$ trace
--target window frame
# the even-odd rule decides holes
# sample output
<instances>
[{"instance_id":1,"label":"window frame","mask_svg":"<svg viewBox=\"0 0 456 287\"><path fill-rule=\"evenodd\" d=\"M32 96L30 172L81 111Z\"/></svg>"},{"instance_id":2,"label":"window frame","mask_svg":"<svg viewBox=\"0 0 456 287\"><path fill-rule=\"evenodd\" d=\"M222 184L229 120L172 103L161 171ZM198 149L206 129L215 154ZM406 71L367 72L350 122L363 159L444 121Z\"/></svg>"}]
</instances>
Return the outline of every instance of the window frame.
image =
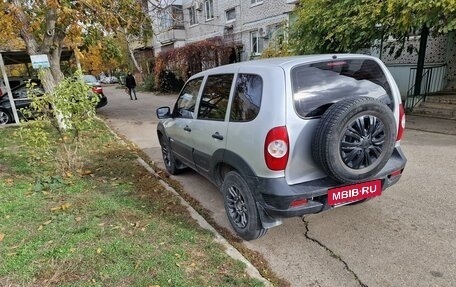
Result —
<instances>
[{"instance_id":1,"label":"window frame","mask_svg":"<svg viewBox=\"0 0 456 287\"><path fill-rule=\"evenodd\" d=\"M263 0L250 0L250 6L253 7L263 4Z\"/></svg>"},{"instance_id":2,"label":"window frame","mask_svg":"<svg viewBox=\"0 0 456 287\"><path fill-rule=\"evenodd\" d=\"M252 55L257 56L261 55L264 48L264 44L262 41L261 43L259 42L264 40L260 36L260 34L258 30L254 30L250 32L250 45L251 43L250 51ZM256 45L255 46L254 44L254 35L256 35ZM254 48L256 46L255 50Z\"/></svg>"},{"instance_id":3,"label":"window frame","mask_svg":"<svg viewBox=\"0 0 456 287\"><path fill-rule=\"evenodd\" d=\"M194 6L192 6L188 8L189 16L189 23L190 27L193 26L197 25L198 23L196 14L196 10Z\"/></svg>"},{"instance_id":4,"label":"window frame","mask_svg":"<svg viewBox=\"0 0 456 287\"><path fill-rule=\"evenodd\" d=\"M189 117L185 116L181 116L181 114L178 107L179 101L184 94L185 89L189 86L189 84L196 81L200 81L199 86L197 93L193 96L192 101L194 98L194 104L193 115L195 115L195 111L198 106L198 101L201 90L201 88L203 85L204 81L204 77L197 77L187 82L183 88L182 89L176 101L174 108L172 112L172 117L174 118L178 118L193 119L194 117L195 116Z\"/></svg>"},{"instance_id":5,"label":"window frame","mask_svg":"<svg viewBox=\"0 0 456 287\"><path fill-rule=\"evenodd\" d=\"M214 15L214 1L212 0L206 0L204 1L205 17L206 21L208 21L213 20L215 16Z\"/></svg>"},{"instance_id":6,"label":"window frame","mask_svg":"<svg viewBox=\"0 0 456 287\"><path fill-rule=\"evenodd\" d=\"M226 120L229 115L230 103L234 85L237 78L237 74L235 73L231 73L227 72L229 73L213 74L207 75L207 76L204 81L204 85L202 88L200 97L198 99L196 118L198 120L211 121L222 122ZM229 87L229 91L227 96L222 99L226 101L225 112L224 117L222 118L216 118L204 117L200 116L203 100L205 96L205 92L208 84L211 80L211 78L222 77L224 76L230 76L232 77L230 86Z\"/></svg>"},{"instance_id":7,"label":"window frame","mask_svg":"<svg viewBox=\"0 0 456 287\"><path fill-rule=\"evenodd\" d=\"M225 11L225 15L226 23L230 23L236 21L236 8L234 7L226 10ZM234 18L232 19L228 19L228 14L230 11L234 11Z\"/></svg>"},{"instance_id":8,"label":"window frame","mask_svg":"<svg viewBox=\"0 0 456 287\"><path fill-rule=\"evenodd\" d=\"M234 85L234 90L232 93L232 97L230 102L229 121L229 122L238 123L250 122L256 119L258 116L261 110L263 94L264 90L264 81L263 77L259 74L253 73L246 73L240 72L242 73L237 73L235 78ZM242 119L244 120L234 119L232 116L234 103L238 95L237 91L239 78L243 76L257 77L261 82L261 93L259 101L258 110L253 118L247 119L248 120ZM251 101L250 102L252 105L256 105Z\"/></svg>"}]
</instances>

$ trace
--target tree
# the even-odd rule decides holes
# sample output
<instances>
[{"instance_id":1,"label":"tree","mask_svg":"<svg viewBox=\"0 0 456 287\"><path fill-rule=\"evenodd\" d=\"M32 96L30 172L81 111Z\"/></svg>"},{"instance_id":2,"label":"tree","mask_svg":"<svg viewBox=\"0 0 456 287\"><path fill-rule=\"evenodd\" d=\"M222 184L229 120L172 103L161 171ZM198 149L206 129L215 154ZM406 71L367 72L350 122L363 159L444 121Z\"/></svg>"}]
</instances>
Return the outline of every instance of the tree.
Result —
<instances>
[{"instance_id":1,"label":"tree","mask_svg":"<svg viewBox=\"0 0 456 287\"><path fill-rule=\"evenodd\" d=\"M376 0L301 0L296 12L296 20L292 26L291 44L294 50L298 54L342 52L354 52L360 49L373 46L375 40L386 39L390 36L398 39L398 43L404 43L411 30L429 26L432 33L446 33L456 29L456 0L386 0L382 1ZM401 52L404 46L399 44L400 49L395 50Z\"/></svg>"},{"instance_id":2,"label":"tree","mask_svg":"<svg viewBox=\"0 0 456 287\"><path fill-rule=\"evenodd\" d=\"M110 37L104 37L104 38L88 46L82 46L81 51L80 61L83 71L87 73L96 75L102 72L107 71L111 72L113 70L120 67L126 66L125 61L124 53L122 51L123 41L121 44L118 38Z\"/></svg>"},{"instance_id":3,"label":"tree","mask_svg":"<svg viewBox=\"0 0 456 287\"><path fill-rule=\"evenodd\" d=\"M142 9L141 2L134 0L4 0L0 2L0 26L5 27L0 33L1 36L19 35L24 42L29 55L47 54L50 62L50 69L44 69L40 76L46 91L52 91L56 83L64 79L60 67L60 57L62 49L66 47L71 49L80 46L84 41L84 37L91 39L96 39L121 29L135 35L145 35L144 28L149 19Z\"/></svg>"}]
</instances>

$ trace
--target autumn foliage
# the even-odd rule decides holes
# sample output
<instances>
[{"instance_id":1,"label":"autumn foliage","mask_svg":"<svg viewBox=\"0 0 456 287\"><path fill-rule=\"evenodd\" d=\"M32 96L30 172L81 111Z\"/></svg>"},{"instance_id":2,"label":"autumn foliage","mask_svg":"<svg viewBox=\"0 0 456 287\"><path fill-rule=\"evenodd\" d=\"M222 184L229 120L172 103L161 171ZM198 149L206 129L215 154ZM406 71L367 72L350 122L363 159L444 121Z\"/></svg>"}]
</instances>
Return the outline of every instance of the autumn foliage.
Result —
<instances>
[{"instance_id":1,"label":"autumn foliage","mask_svg":"<svg viewBox=\"0 0 456 287\"><path fill-rule=\"evenodd\" d=\"M160 53L156 59L154 71L156 87L162 91L179 91L183 82L193 75L204 70L229 63L235 61L235 46L225 43L221 37L217 37L197 42L188 44L183 47L177 48Z\"/></svg>"}]
</instances>

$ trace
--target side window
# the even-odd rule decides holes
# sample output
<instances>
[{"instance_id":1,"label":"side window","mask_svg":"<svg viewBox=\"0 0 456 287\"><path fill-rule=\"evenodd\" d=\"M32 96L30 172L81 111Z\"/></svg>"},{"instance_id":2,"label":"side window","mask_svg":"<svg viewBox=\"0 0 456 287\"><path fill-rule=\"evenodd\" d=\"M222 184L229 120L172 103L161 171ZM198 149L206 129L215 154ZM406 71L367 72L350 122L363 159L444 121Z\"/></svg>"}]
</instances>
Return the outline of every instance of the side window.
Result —
<instances>
[{"instance_id":1,"label":"side window","mask_svg":"<svg viewBox=\"0 0 456 287\"><path fill-rule=\"evenodd\" d=\"M226 113L232 84L234 76L233 74L223 74L221 75L217 75L209 76L206 82L201 99L199 107L198 115L198 119L211 120L215 120L224 121Z\"/></svg>"},{"instance_id":2,"label":"side window","mask_svg":"<svg viewBox=\"0 0 456 287\"><path fill-rule=\"evenodd\" d=\"M260 108L262 96L263 87L263 83L262 79L259 75L249 74L239 74L236 83L233 101L231 108L230 121L246 122L254 119L258 115Z\"/></svg>"},{"instance_id":3,"label":"side window","mask_svg":"<svg viewBox=\"0 0 456 287\"><path fill-rule=\"evenodd\" d=\"M184 118L192 118L195 111L195 106L198 95L199 90L202 83L202 78L198 78L188 82L182 91L176 103L173 113L173 117Z\"/></svg>"}]
</instances>

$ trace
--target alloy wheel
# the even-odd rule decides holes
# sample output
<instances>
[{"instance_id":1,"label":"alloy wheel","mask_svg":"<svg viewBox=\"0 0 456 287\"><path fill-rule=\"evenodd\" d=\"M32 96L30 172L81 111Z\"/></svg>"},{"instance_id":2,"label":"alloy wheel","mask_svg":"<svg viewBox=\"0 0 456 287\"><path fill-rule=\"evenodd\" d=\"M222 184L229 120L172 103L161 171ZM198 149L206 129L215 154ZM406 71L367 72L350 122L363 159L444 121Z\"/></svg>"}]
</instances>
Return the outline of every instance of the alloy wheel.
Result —
<instances>
[{"instance_id":1,"label":"alloy wheel","mask_svg":"<svg viewBox=\"0 0 456 287\"><path fill-rule=\"evenodd\" d=\"M0 111L0 125L2 125L7 124L9 120L9 116L6 112L2 111Z\"/></svg>"},{"instance_id":2,"label":"alloy wheel","mask_svg":"<svg viewBox=\"0 0 456 287\"><path fill-rule=\"evenodd\" d=\"M236 225L240 228L244 228L247 226L248 222L247 206L243 197L240 191L235 186L231 186L228 190L227 199L228 211L230 216L233 220Z\"/></svg>"},{"instance_id":3,"label":"alloy wheel","mask_svg":"<svg viewBox=\"0 0 456 287\"><path fill-rule=\"evenodd\" d=\"M340 154L345 165L353 169L360 169L368 167L378 159L381 155L383 150L383 146L385 142L385 127L381 120L374 116L367 115L359 117L349 124L347 129L342 136L340 147Z\"/></svg>"}]
</instances>

